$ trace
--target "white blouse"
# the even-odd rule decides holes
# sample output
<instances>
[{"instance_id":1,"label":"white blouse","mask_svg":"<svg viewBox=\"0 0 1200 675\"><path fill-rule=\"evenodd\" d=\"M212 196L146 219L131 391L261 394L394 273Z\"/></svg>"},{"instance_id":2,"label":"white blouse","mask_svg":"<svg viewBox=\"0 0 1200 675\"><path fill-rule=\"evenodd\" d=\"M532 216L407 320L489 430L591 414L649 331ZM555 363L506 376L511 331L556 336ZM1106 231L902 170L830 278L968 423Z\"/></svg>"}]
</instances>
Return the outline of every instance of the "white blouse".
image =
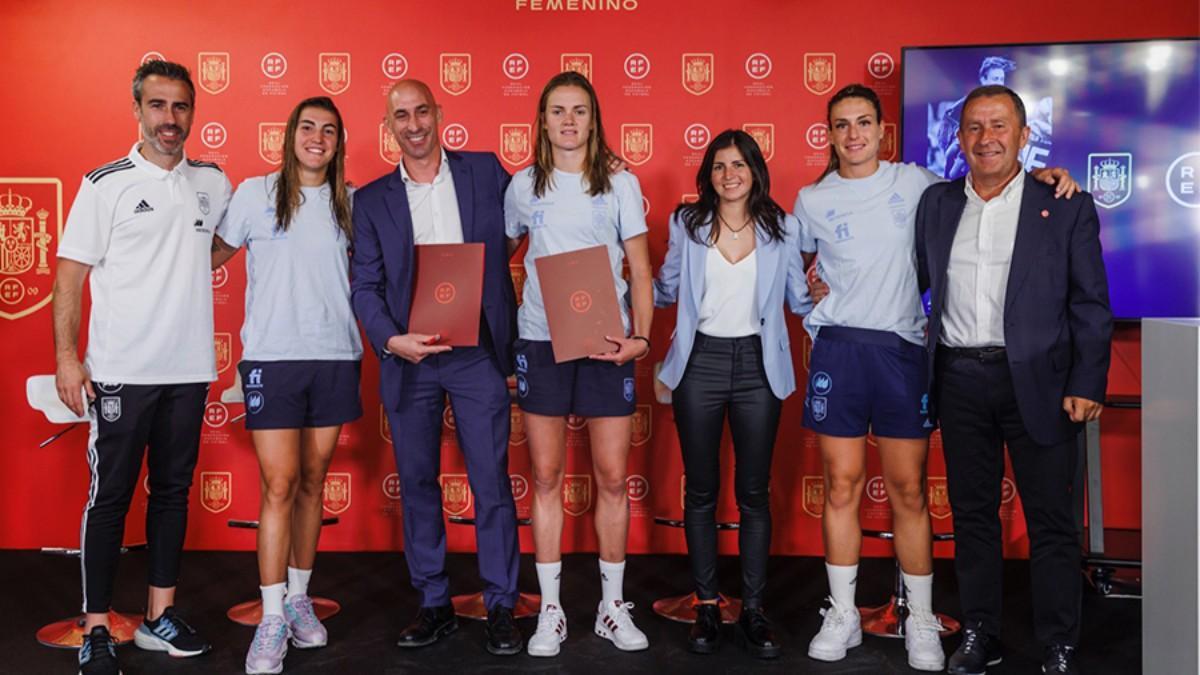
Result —
<instances>
[{"instance_id":1,"label":"white blouse","mask_svg":"<svg viewBox=\"0 0 1200 675\"><path fill-rule=\"evenodd\" d=\"M755 250L735 264L730 263L715 246L709 246L705 267L704 288L700 305L698 332L715 337L741 337L760 334L760 318L756 300L756 279L757 273L756 254Z\"/></svg>"}]
</instances>

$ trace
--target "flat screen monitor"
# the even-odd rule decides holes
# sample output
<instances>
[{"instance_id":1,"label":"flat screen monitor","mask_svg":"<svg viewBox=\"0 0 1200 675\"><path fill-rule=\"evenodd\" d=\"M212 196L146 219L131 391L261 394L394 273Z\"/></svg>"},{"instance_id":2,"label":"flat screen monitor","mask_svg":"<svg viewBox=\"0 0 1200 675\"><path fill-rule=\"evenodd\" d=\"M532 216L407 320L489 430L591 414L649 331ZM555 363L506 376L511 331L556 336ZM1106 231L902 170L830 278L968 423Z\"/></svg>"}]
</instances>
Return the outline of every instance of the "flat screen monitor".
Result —
<instances>
[{"instance_id":1,"label":"flat screen monitor","mask_svg":"<svg viewBox=\"0 0 1200 675\"><path fill-rule=\"evenodd\" d=\"M950 180L966 174L967 164L956 137L963 100L970 90L982 84L1004 84L1017 92L1026 107L1030 136L1021 158L1026 169L1049 166L1063 166L1092 194L1100 215L1101 237L1114 316L1125 319L1200 316L1200 39L1166 39L1139 41L937 47L911 47L903 49L902 156Z\"/></svg>"}]
</instances>

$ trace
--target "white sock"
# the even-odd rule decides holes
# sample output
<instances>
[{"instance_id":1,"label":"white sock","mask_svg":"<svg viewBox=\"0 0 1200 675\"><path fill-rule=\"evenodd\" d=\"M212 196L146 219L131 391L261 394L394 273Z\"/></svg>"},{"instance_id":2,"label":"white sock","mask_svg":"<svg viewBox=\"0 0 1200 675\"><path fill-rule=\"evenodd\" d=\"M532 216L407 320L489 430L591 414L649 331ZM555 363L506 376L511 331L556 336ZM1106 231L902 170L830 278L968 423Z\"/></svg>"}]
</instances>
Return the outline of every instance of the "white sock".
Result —
<instances>
[{"instance_id":1,"label":"white sock","mask_svg":"<svg viewBox=\"0 0 1200 675\"><path fill-rule=\"evenodd\" d=\"M260 586L263 604L263 616L271 615L283 617L283 603L286 590L286 584L282 582L265 586Z\"/></svg>"},{"instance_id":2,"label":"white sock","mask_svg":"<svg viewBox=\"0 0 1200 675\"><path fill-rule=\"evenodd\" d=\"M535 563L541 597L541 606L555 605L561 609L561 604L559 598L559 591L562 565L561 560L551 563Z\"/></svg>"},{"instance_id":3,"label":"white sock","mask_svg":"<svg viewBox=\"0 0 1200 675\"><path fill-rule=\"evenodd\" d=\"M307 595L308 586L312 573L312 569L304 570L289 566L287 572L288 581L287 584L288 597Z\"/></svg>"},{"instance_id":4,"label":"white sock","mask_svg":"<svg viewBox=\"0 0 1200 675\"><path fill-rule=\"evenodd\" d=\"M905 587L908 603L914 612L932 613L932 605L931 600L933 575L912 575L902 572L902 579Z\"/></svg>"},{"instance_id":5,"label":"white sock","mask_svg":"<svg viewBox=\"0 0 1200 675\"><path fill-rule=\"evenodd\" d=\"M855 609L855 594L858 565L843 566L826 563L827 574L831 596L840 608L844 611Z\"/></svg>"},{"instance_id":6,"label":"white sock","mask_svg":"<svg viewBox=\"0 0 1200 675\"><path fill-rule=\"evenodd\" d=\"M616 601L623 600L623 577L625 566L625 561L615 562L610 562L600 559L599 563L602 585L602 603L608 605Z\"/></svg>"}]
</instances>

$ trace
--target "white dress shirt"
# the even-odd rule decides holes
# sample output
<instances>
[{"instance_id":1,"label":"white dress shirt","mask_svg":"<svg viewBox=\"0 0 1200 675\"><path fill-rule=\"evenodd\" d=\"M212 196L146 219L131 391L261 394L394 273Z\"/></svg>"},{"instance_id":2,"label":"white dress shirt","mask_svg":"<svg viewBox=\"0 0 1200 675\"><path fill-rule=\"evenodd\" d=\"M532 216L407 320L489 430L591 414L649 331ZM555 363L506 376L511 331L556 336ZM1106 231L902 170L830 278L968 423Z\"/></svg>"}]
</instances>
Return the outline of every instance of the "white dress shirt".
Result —
<instances>
[{"instance_id":1,"label":"white dress shirt","mask_svg":"<svg viewBox=\"0 0 1200 675\"><path fill-rule=\"evenodd\" d=\"M402 160L399 167L406 189L413 226L414 243L418 245L429 244L455 244L464 242L455 186L446 155L443 149L438 173L432 183L420 183L410 177Z\"/></svg>"},{"instance_id":2,"label":"white dress shirt","mask_svg":"<svg viewBox=\"0 0 1200 675\"><path fill-rule=\"evenodd\" d=\"M943 316L942 344L951 347L973 347L1005 346L1004 327L1004 311L1007 283L1017 229L1026 173L1022 170L1008 183L1000 194L985 202L976 192L969 174L964 188L967 199L951 249L948 270L947 298Z\"/></svg>"}]
</instances>

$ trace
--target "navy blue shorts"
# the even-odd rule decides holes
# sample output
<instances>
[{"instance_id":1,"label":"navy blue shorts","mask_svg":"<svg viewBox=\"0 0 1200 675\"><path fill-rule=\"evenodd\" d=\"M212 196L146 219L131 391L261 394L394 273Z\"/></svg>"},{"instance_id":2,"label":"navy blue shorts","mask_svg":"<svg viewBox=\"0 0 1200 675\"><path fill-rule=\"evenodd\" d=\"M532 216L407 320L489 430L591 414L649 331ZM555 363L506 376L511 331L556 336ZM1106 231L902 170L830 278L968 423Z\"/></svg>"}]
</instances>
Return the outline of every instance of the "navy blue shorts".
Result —
<instances>
[{"instance_id":1,"label":"navy blue shorts","mask_svg":"<svg viewBox=\"0 0 1200 675\"><path fill-rule=\"evenodd\" d=\"M561 363L555 363L551 342L519 339L514 342L518 405L524 411L543 416L562 416L573 414L582 417L611 417L632 415L636 407L634 360L619 366L612 363L583 358Z\"/></svg>"},{"instance_id":2,"label":"navy blue shorts","mask_svg":"<svg viewBox=\"0 0 1200 675\"><path fill-rule=\"evenodd\" d=\"M895 333L847 327L821 327L812 349L802 425L820 434L841 437L865 436L870 429L879 438L926 438L934 428L928 417L927 352L923 347L908 342Z\"/></svg>"},{"instance_id":3,"label":"navy blue shorts","mask_svg":"<svg viewBox=\"0 0 1200 675\"><path fill-rule=\"evenodd\" d=\"M362 406L359 390L361 361L242 361L238 365L245 402L246 428L251 430L304 428L337 426L362 417Z\"/></svg>"}]
</instances>

